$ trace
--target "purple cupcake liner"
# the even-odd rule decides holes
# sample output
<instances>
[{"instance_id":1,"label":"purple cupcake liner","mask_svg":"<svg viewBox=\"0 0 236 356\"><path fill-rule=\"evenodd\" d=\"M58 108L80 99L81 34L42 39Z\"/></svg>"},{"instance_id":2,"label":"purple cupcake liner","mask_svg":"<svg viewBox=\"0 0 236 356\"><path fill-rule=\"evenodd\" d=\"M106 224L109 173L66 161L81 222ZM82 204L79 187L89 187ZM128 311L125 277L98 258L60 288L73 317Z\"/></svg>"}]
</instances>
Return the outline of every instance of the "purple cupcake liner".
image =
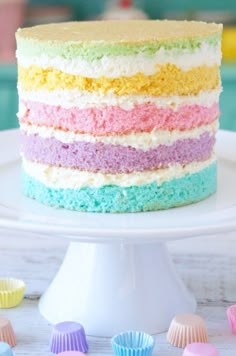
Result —
<instances>
[{"instance_id":1,"label":"purple cupcake liner","mask_svg":"<svg viewBox=\"0 0 236 356\"><path fill-rule=\"evenodd\" d=\"M84 353L88 352L88 346L84 329L82 325L78 323L74 322L61 322L63 323L56 324L53 328L52 336L50 346L50 351L55 354L57 354L66 351L79 351Z\"/></svg>"}]
</instances>

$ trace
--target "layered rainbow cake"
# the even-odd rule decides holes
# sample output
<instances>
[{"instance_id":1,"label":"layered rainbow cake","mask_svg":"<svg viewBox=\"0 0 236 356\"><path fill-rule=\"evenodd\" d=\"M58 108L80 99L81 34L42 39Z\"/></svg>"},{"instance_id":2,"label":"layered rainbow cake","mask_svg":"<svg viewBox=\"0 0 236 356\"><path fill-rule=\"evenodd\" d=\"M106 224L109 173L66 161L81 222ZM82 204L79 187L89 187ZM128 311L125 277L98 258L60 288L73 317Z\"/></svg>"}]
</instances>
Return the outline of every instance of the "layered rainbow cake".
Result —
<instances>
[{"instance_id":1,"label":"layered rainbow cake","mask_svg":"<svg viewBox=\"0 0 236 356\"><path fill-rule=\"evenodd\" d=\"M216 160L214 148L219 115L219 98L221 87L219 68L221 61L221 25L182 21L108 21L104 22L77 22L43 25L18 30L16 35L17 41L19 108L19 118L21 133L21 148L23 163L23 191L25 195L50 206L90 212L132 212L165 209L197 202L216 192Z\"/></svg>"}]
</instances>

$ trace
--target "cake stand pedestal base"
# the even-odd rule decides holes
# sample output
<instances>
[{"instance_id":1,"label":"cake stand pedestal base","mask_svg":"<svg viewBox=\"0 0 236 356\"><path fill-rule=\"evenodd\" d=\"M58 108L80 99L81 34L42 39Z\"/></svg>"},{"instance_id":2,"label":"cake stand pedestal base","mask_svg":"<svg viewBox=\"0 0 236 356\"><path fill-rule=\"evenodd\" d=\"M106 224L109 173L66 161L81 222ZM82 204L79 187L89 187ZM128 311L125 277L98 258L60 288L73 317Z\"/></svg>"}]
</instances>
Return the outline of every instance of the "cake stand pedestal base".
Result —
<instances>
[{"instance_id":1,"label":"cake stand pedestal base","mask_svg":"<svg viewBox=\"0 0 236 356\"><path fill-rule=\"evenodd\" d=\"M84 327L88 335L109 337L124 330L141 330L152 334L166 331L172 319L176 314L194 312L196 307L196 303L177 274L164 243L122 243L113 241L109 243L72 242L69 247L63 263L60 269L48 289L42 297L39 306L41 314L52 324L64 321L79 321Z\"/></svg>"}]
</instances>

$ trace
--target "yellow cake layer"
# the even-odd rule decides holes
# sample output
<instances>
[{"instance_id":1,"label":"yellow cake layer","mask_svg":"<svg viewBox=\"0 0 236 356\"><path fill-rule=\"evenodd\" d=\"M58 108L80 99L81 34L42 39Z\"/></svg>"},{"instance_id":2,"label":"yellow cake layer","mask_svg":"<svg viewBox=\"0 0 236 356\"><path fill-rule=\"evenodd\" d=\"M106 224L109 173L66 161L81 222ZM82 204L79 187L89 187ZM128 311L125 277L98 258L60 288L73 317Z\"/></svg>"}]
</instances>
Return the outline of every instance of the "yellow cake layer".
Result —
<instances>
[{"instance_id":1,"label":"yellow cake layer","mask_svg":"<svg viewBox=\"0 0 236 356\"><path fill-rule=\"evenodd\" d=\"M30 66L26 68L21 66L18 67L18 78L21 88L25 90L38 90L45 89L49 91L64 89L76 89L91 92L107 93L112 92L117 96L125 95L138 94L158 96L165 95L196 95L203 90L209 90L216 89L220 84L220 77L218 65L206 66L206 65L195 67L185 72L173 64L166 64L157 67L157 72L149 76L139 73L130 77L109 78L105 77L95 78L88 78L77 75L70 74L51 68L44 69L34 65Z\"/></svg>"}]
</instances>

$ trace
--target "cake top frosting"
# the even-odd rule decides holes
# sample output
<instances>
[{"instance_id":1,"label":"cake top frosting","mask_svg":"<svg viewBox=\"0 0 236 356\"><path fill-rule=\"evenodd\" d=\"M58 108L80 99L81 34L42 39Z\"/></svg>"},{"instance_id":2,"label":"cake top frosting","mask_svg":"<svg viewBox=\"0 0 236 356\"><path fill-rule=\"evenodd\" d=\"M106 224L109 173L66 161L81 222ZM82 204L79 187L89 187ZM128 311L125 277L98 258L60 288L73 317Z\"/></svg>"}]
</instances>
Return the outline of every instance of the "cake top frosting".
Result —
<instances>
[{"instance_id":1,"label":"cake top frosting","mask_svg":"<svg viewBox=\"0 0 236 356\"><path fill-rule=\"evenodd\" d=\"M152 20L134 20L130 21L101 21L79 22L72 22L51 24L41 25L23 29L19 29L16 34L17 39L29 39L42 42L47 41L64 42L89 43L128 43L126 44L171 41L175 41L181 39L191 39L209 37L217 34L222 31L222 25L220 24L191 21Z\"/></svg>"}]
</instances>

